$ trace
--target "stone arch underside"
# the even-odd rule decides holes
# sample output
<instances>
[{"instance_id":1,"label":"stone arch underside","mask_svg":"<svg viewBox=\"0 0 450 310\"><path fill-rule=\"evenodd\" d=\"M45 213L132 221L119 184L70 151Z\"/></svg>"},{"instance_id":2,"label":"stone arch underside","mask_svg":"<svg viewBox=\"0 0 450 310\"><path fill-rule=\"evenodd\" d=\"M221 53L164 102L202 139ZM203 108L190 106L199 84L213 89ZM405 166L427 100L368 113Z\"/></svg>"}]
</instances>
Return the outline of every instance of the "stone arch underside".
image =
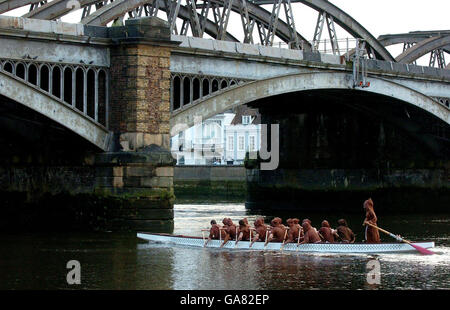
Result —
<instances>
[{"instance_id":1,"label":"stone arch underside","mask_svg":"<svg viewBox=\"0 0 450 310\"><path fill-rule=\"evenodd\" d=\"M239 86L229 88L214 95L186 106L174 112L173 113L170 121L172 130L170 135L174 136L179 132L194 125L200 119L207 119L215 115L238 106L243 105L261 99L283 94L302 91L326 89L353 90L353 84L352 75L347 73L325 72L318 73L307 73L276 77L252 82ZM357 89L360 91L382 95L411 104L433 115L450 125L450 112L446 108L436 101L421 93L409 88L393 82L378 78L370 77L369 80L371 84L369 88Z\"/></svg>"},{"instance_id":2,"label":"stone arch underside","mask_svg":"<svg viewBox=\"0 0 450 310\"><path fill-rule=\"evenodd\" d=\"M0 94L47 117L82 137L103 150L107 150L109 142L109 131L104 127L78 112L70 106L55 99L54 97L31 86L23 83L17 78L4 73L0 71Z\"/></svg>"}]
</instances>

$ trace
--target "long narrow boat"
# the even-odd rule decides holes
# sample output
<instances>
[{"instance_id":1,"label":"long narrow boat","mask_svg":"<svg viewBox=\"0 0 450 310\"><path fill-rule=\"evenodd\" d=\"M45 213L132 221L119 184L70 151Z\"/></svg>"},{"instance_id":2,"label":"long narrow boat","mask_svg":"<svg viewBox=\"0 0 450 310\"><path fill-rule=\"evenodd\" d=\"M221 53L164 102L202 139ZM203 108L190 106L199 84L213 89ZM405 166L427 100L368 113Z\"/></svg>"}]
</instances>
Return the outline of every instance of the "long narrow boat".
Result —
<instances>
[{"instance_id":1,"label":"long narrow boat","mask_svg":"<svg viewBox=\"0 0 450 310\"><path fill-rule=\"evenodd\" d=\"M320 243L308 244L286 243L282 248L282 243L274 242L269 242L266 247L263 242L255 242L250 249L250 241L241 241L236 245L236 241L228 241L223 248L230 249L253 250L273 250L278 251L282 249L284 251L313 252L328 253L346 253L351 254L362 253L373 254L384 253L407 252L416 251L411 245L404 243L381 243L377 244L355 243L351 244L345 243ZM204 238L188 236L157 233L137 233L138 238L153 242L198 247L204 247ZM412 244L425 248L433 248L435 244L431 241L425 242L415 242ZM222 243L220 240L212 240L207 244L207 248L219 248Z\"/></svg>"}]
</instances>

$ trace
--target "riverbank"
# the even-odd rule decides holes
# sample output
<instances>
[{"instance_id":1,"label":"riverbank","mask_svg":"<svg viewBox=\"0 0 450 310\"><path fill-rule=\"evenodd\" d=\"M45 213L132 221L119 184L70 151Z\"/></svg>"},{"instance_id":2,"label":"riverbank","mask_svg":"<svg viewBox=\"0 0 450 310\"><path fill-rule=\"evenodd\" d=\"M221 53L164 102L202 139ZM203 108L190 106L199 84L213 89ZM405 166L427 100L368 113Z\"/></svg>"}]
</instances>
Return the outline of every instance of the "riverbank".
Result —
<instances>
[{"instance_id":1,"label":"riverbank","mask_svg":"<svg viewBox=\"0 0 450 310\"><path fill-rule=\"evenodd\" d=\"M245 201L247 189L246 176L246 172L244 166L217 166L194 165L190 166L174 166L174 190L176 198L175 203L187 203L195 201L222 202L241 202Z\"/></svg>"}]
</instances>

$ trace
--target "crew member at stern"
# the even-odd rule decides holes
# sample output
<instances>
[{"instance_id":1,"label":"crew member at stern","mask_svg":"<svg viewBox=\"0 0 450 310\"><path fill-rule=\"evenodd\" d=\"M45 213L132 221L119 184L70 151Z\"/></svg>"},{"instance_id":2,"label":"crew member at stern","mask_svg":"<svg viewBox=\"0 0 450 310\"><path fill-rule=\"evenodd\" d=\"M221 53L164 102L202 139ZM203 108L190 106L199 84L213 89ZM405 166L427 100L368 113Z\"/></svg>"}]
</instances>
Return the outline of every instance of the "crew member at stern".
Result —
<instances>
[{"instance_id":1,"label":"crew member at stern","mask_svg":"<svg viewBox=\"0 0 450 310\"><path fill-rule=\"evenodd\" d=\"M366 212L366 217L362 225L366 225L366 226L365 231L365 237L366 243L380 243L380 239L379 232L376 228L366 224L366 221L367 222L375 226L377 226L377 217L374 211L374 204L371 198L369 198L369 199L365 201L363 205L364 209Z\"/></svg>"}]
</instances>

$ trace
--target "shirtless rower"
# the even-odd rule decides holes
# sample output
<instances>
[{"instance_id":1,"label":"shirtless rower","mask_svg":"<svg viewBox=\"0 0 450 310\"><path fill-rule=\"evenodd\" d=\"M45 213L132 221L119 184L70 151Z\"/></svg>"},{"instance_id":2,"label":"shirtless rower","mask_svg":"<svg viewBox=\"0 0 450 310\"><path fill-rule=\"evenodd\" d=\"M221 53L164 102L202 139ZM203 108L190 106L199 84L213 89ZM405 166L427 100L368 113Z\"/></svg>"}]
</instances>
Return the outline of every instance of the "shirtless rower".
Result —
<instances>
[{"instance_id":1,"label":"shirtless rower","mask_svg":"<svg viewBox=\"0 0 450 310\"><path fill-rule=\"evenodd\" d=\"M253 243L257 241L262 241L262 242L266 241L266 237L268 229L268 228L264 223L264 218L262 217L260 217L256 219L254 223L255 229L255 235L249 246L250 247L252 247Z\"/></svg>"},{"instance_id":2,"label":"shirtless rower","mask_svg":"<svg viewBox=\"0 0 450 310\"><path fill-rule=\"evenodd\" d=\"M247 218L243 218L245 219L239 221L239 228L238 237L236 241L236 245L237 245L239 241L243 240L245 241L249 241L250 239L250 230L251 228L248 222Z\"/></svg>"},{"instance_id":3,"label":"shirtless rower","mask_svg":"<svg viewBox=\"0 0 450 310\"><path fill-rule=\"evenodd\" d=\"M340 240L344 243L354 243L356 238L352 230L349 228L345 219L339 219L337 223L339 225L336 230L337 230L337 234L339 235Z\"/></svg>"},{"instance_id":4,"label":"shirtless rower","mask_svg":"<svg viewBox=\"0 0 450 310\"><path fill-rule=\"evenodd\" d=\"M319 235L321 238L323 242L334 243L339 237L336 232L336 231L331 228L329 223L327 220L323 220L321 224L322 227L319 230Z\"/></svg>"},{"instance_id":5,"label":"shirtless rower","mask_svg":"<svg viewBox=\"0 0 450 310\"><path fill-rule=\"evenodd\" d=\"M321 241L321 240L318 233L311 225L308 221L304 221L302 225L304 232L304 240L299 244L312 243L317 243Z\"/></svg>"},{"instance_id":6,"label":"shirtless rower","mask_svg":"<svg viewBox=\"0 0 450 310\"><path fill-rule=\"evenodd\" d=\"M284 242L284 241L286 237L287 229L282 223L282 219L278 217L275 217L271 222L271 231L267 240L266 241L265 246L269 242Z\"/></svg>"},{"instance_id":7,"label":"shirtless rower","mask_svg":"<svg viewBox=\"0 0 450 310\"><path fill-rule=\"evenodd\" d=\"M224 218L222 222L224 225L222 229L225 235L224 240L221 246L219 247L223 247L230 239L235 239L236 237L237 232L236 231L236 225L232 222L231 218Z\"/></svg>"},{"instance_id":8,"label":"shirtless rower","mask_svg":"<svg viewBox=\"0 0 450 310\"><path fill-rule=\"evenodd\" d=\"M210 225L211 223L210 233L208 238L204 245L206 248L206 246L209 242L209 241L213 239L216 240L220 239L220 227L215 220L211 220Z\"/></svg>"},{"instance_id":9,"label":"shirtless rower","mask_svg":"<svg viewBox=\"0 0 450 310\"><path fill-rule=\"evenodd\" d=\"M303 223L308 222L315 231L318 232L318 231L314 226L313 228L312 224L311 220L310 220L306 218L307 219L303 219L302 224L303 227Z\"/></svg>"},{"instance_id":10,"label":"shirtless rower","mask_svg":"<svg viewBox=\"0 0 450 310\"><path fill-rule=\"evenodd\" d=\"M300 224L299 223L299 219L295 218L293 219L289 219L288 218L287 223L289 227L288 236L286 243L295 242L297 242L300 234L300 240L304 239L303 238L303 230Z\"/></svg>"}]
</instances>

